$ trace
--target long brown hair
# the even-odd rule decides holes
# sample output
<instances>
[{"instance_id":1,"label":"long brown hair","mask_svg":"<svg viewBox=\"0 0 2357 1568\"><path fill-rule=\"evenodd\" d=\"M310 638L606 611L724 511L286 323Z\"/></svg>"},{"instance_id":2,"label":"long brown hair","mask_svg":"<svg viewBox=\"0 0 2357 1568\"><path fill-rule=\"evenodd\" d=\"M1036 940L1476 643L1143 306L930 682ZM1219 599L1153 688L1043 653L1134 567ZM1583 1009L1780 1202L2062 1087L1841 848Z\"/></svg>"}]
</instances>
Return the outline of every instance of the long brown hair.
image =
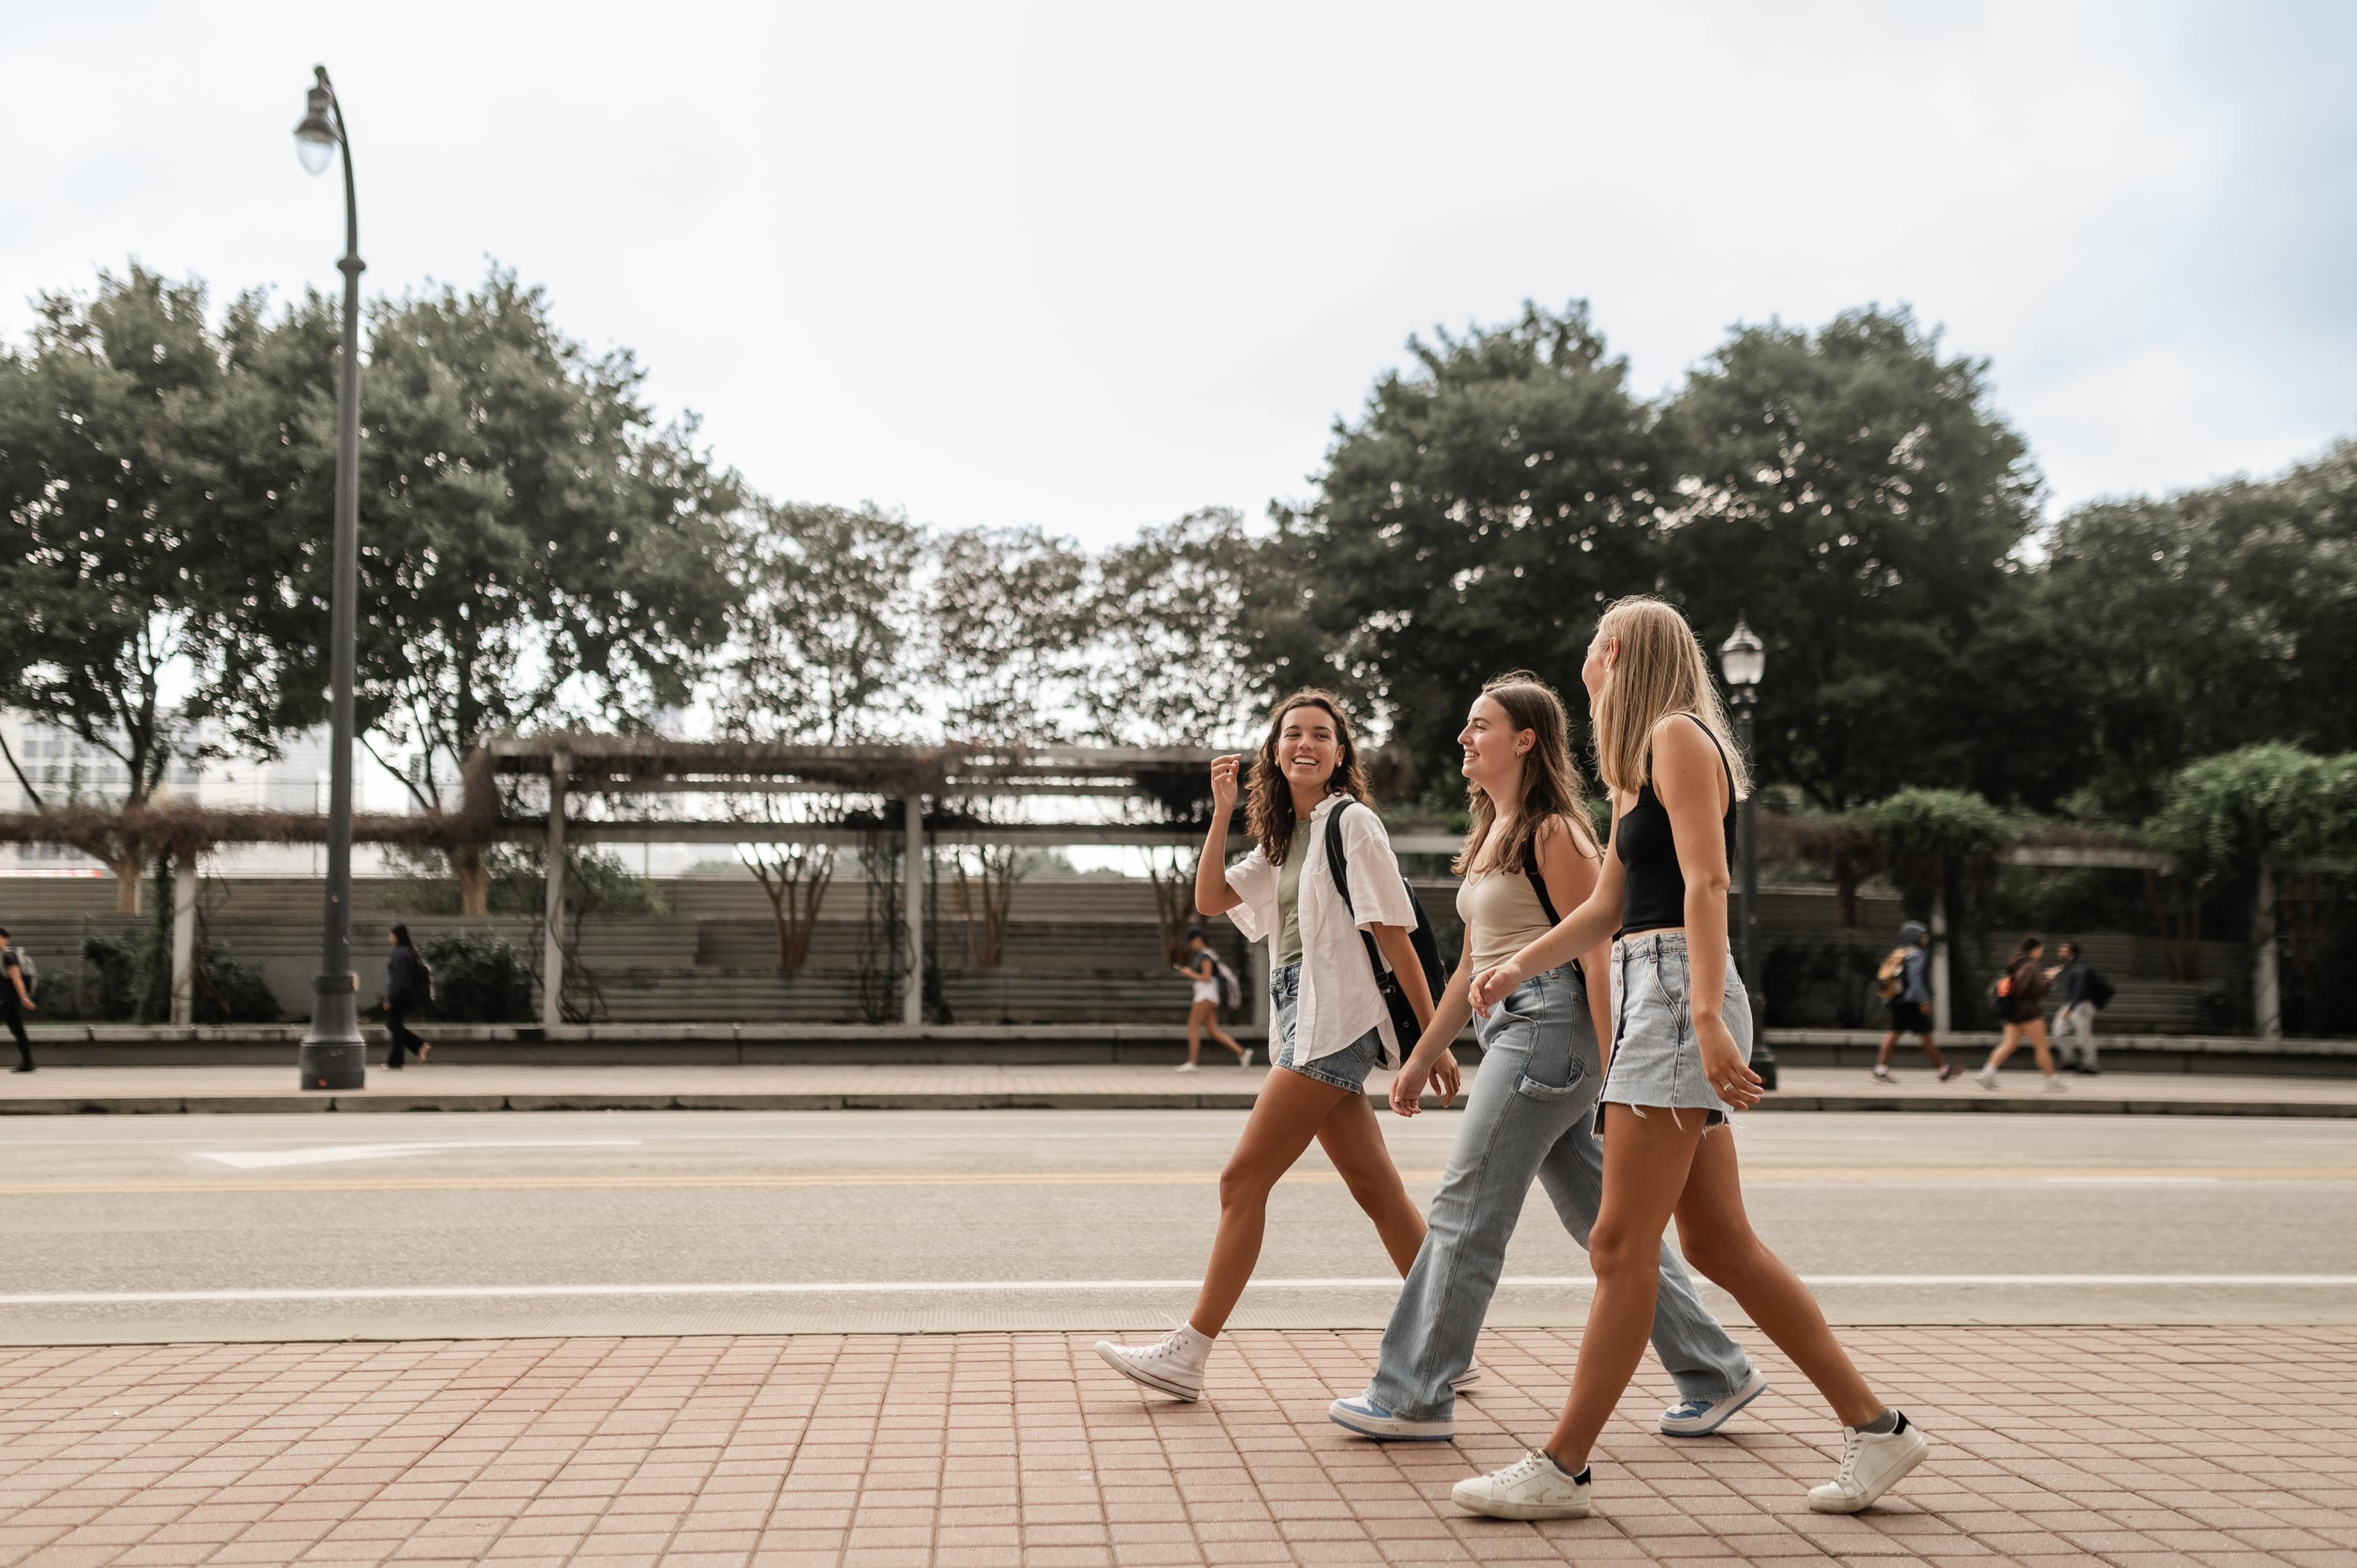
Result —
<instances>
[{"instance_id":1,"label":"long brown hair","mask_svg":"<svg viewBox=\"0 0 2357 1568\"><path fill-rule=\"evenodd\" d=\"M1334 721L1340 753L1329 790L1364 802L1368 794L1365 768L1349 718L1338 695L1321 688L1304 688L1285 698L1273 708L1266 735L1254 757L1247 783L1247 832L1272 863L1281 864L1289 849L1296 821L1292 792L1275 759L1285 716L1295 708L1308 706L1322 710Z\"/></svg>"},{"instance_id":2,"label":"long brown hair","mask_svg":"<svg viewBox=\"0 0 2357 1568\"><path fill-rule=\"evenodd\" d=\"M1561 818L1578 852L1591 859L1601 859L1584 806L1582 779L1569 746L1569 724L1565 705L1555 690L1529 671L1515 671L1486 682L1481 693L1498 704L1516 731L1534 731L1535 743L1523 761L1520 795L1512 824L1485 870L1514 874L1534 867L1537 835L1550 820ZM1469 830L1451 869L1459 877L1469 874L1494 827L1497 811L1486 789L1469 783Z\"/></svg>"},{"instance_id":3,"label":"long brown hair","mask_svg":"<svg viewBox=\"0 0 2357 1568\"><path fill-rule=\"evenodd\" d=\"M1695 718L1717 741L1730 777L1733 799L1740 800L1751 792L1748 770L1700 644L1684 617L1673 607L1652 596L1631 596L1606 607L1598 636L1619 643L1613 664L1591 706L1598 776L1612 789L1632 793L1651 779L1652 731L1662 719L1681 713Z\"/></svg>"}]
</instances>

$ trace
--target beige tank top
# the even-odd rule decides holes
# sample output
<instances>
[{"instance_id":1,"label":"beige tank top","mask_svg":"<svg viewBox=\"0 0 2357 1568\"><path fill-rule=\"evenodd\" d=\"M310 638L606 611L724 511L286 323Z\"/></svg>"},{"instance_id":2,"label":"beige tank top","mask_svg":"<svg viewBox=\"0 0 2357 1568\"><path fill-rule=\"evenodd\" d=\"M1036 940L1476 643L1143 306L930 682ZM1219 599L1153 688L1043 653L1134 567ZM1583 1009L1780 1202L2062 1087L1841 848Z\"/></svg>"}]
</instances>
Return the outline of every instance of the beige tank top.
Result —
<instances>
[{"instance_id":1,"label":"beige tank top","mask_svg":"<svg viewBox=\"0 0 2357 1568\"><path fill-rule=\"evenodd\" d=\"M1491 870L1469 875L1460 885L1457 897L1457 909L1469 937L1475 974L1510 960L1519 950L1551 929L1527 876L1522 873Z\"/></svg>"}]
</instances>

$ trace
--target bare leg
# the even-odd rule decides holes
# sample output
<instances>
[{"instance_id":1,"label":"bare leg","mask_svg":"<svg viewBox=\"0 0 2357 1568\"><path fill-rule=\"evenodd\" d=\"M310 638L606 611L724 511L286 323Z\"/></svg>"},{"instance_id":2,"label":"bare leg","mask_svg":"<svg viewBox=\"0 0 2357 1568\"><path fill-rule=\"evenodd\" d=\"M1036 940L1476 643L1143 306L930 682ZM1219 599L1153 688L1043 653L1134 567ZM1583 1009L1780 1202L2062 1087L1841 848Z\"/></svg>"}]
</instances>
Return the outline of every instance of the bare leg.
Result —
<instances>
[{"instance_id":1,"label":"bare leg","mask_svg":"<svg viewBox=\"0 0 2357 1568\"><path fill-rule=\"evenodd\" d=\"M1943 1058L1931 1033L1925 1032L1919 1036L1923 1052L1935 1070L1943 1070L1945 1067Z\"/></svg>"},{"instance_id":2,"label":"bare leg","mask_svg":"<svg viewBox=\"0 0 2357 1568\"><path fill-rule=\"evenodd\" d=\"M1211 1037L1222 1045L1241 1059L1245 1054L1244 1047L1217 1024L1217 1004L1205 1004L1205 1026Z\"/></svg>"},{"instance_id":3,"label":"bare leg","mask_svg":"<svg viewBox=\"0 0 2357 1568\"><path fill-rule=\"evenodd\" d=\"M1190 1066L1199 1064L1200 1037L1206 1007L1211 1004L1199 1001L1190 1004L1188 1025L1188 1062Z\"/></svg>"},{"instance_id":4,"label":"bare leg","mask_svg":"<svg viewBox=\"0 0 2357 1568\"><path fill-rule=\"evenodd\" d=\"M1404 1278L1413 1266L1424 1242L1426 1227L1422 1214L1409 1197L1383 1137L1379 1120L1364 1095L1353 1095L1337 1105L1318 1130L1318 1139L1360 1207L1372 1219L1388 1253Z\"/></svg>"},{"instance_id":5,"label":"bare leg","mask_svg":"<svg viewBox=\"0 0 2357 1568\"><path fill-rule=\"evenodd\" d=\"M1705 1137L1695 1155L1676 1211L1681 1249L1691 1266L1734 1296L1746 1314L1815 1385L1844 1425L1857 1426L1873 1421L1884 1408L1838 1343L1820 1307L1804 1284L1756 1235L1747 1218L1734 1140L1723 1130Z\"/></svg>"},{"instance_id":6,"label":"bare leg","mask_svg":"<svg viewBox=\"0 0 2357 1568\"><path fill-rule=\"evenodd\" d=\"M2046 1079L2053 1079L2056 1069L2044 1019L2040 1018L2026 1022L2019 1030L2029 1038L2038 1069Z\"/></svg>"},{"instance_id":7,"label":"bare leg","mask_svg":"<svg viewBox=\"0 0 2357 1568\"><path fill-rule=\"evenodd\" d=\"M1900 1036L1896 1030L1886 1035L1879 1046L1876 1066L1878 1070L1887 1069Z\"/></svg>"},{"instance_id":8,"label":"bare leg","mask_svg":"<svg viewBox=\"0 0 2357 1568\"><path fill-rule=\"evenodd\" d=\"M2008 1022L2004 1025L1999 1044L1994 1048L1984 1068L1983 1071L1992 1073L1997 1070L2018 1047L2023 1031L2020 1025Z\"/></svg>"},{"instance_id":9,"label":"bare leg","mask_svg":"<svg viewBox=\"0 0 2357 1568\"><path fill-rule=\"evenodd\" d=\"M1629 1105L1607 1105L1602 1201L1587 1242L1597 1285L1564 1411L1547 1449L1565 1471L1575 1474L1586 1466L1591 1448L1635 1372L1649 1339L1658 1294L1662 1238L1687 1180L1687 1173L1703 1133L1700 1112L1681 1112L1682 1129L1666 1110L1652 1110L1639 1117Z\"/></svg>"},{"instance_id":10,"label":"bare leg","mask_svg":"<svg viewBox=\"0 0 2357 1568\"><path fill-rule=\"evenodd\" d=\"M1288 1069L1269 1072L1240 1141L1230 1156L1220 1180L1221 1217L1205 1277L1189 1323L1206 1337L1215 1337L1221 1330L1255 1267L1264 1234L1267 1195L1275 1183L1296 1162L1340 1101L1364 1098Z\"/></svg>"}]
</instances>

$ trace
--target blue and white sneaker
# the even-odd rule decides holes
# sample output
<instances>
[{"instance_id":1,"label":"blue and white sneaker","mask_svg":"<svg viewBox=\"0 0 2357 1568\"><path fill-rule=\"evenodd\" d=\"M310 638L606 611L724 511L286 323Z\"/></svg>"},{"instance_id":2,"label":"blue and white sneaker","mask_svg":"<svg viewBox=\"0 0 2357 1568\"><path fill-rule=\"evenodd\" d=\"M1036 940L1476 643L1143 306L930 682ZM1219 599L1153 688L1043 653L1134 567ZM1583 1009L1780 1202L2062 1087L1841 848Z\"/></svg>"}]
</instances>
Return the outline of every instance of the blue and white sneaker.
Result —
<instances>
[{"instance_id":1,"label":"blue and white sneaker","mask_svg":"<svg viewBox=\"0 0 2357 1568\"><path fill-rule=\"evenodd\" d=\"M1445 1442L1454 1439L1454 1420L1416 1421L1392 1414L1364 1394L1353 1398L1335 1400L1329 1406L1329 1419L1351 1432L1378 1441Z\"/></svg>"},{"instance_id":2,"label":"blue and white sneaker","mask_svg":"<svg viewBox=\"0 0 2357 1568\"><path fill-rule=\"evenodd\" d=\"M1663 1412L1658 1429L1667 1435L1692 1437L1711 1434L1767 1390L1768 1384L1763 1375L1755 1368L1745 1384L1722 1400L1687 1400Z\"/></svg>"}]
</instances>

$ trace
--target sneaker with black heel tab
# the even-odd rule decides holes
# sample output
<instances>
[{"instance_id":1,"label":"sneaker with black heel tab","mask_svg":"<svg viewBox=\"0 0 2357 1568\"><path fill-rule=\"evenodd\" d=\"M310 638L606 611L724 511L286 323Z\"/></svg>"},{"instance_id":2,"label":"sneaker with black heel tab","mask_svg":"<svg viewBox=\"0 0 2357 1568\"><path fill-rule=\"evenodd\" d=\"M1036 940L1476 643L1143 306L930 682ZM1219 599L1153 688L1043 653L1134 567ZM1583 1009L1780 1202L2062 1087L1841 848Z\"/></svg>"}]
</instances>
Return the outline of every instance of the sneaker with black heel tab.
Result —
<instances>
[{"instance_id":1,"label":"sneaker with black heel tab","mask_svg":"<svg viewBox=\"0 0 2357 1568\"><path fill-rule=\"evenodd\" d=\"M1843 1455L1835 1479L1808 1491L1810 1509L1821 1513L1855 1514L1875 1504L1890 1487L1919 1466L1928 1455L1929 1443L1901 1412L1895 1429L1888 1434L1868 1433L1854 1428L1845 1428Z\"/></svg>"},{"instance_id":2,"label":"sneaker with black heel tab","mask_svg":"<svg viewBox=\"0 0 2357 1568\"><path fill-rule=\"evenodd\" d=\"M1468 1511L1491 1518L1529 1520L1586 1518L1589 1513L1589 1470L1585 1467L1576 1476L1566 1472L1544 1450L1533 1449L1517 1462L1500 1470L1455 1484L1451 1498Z\"/></svg>"}]
</instances>

